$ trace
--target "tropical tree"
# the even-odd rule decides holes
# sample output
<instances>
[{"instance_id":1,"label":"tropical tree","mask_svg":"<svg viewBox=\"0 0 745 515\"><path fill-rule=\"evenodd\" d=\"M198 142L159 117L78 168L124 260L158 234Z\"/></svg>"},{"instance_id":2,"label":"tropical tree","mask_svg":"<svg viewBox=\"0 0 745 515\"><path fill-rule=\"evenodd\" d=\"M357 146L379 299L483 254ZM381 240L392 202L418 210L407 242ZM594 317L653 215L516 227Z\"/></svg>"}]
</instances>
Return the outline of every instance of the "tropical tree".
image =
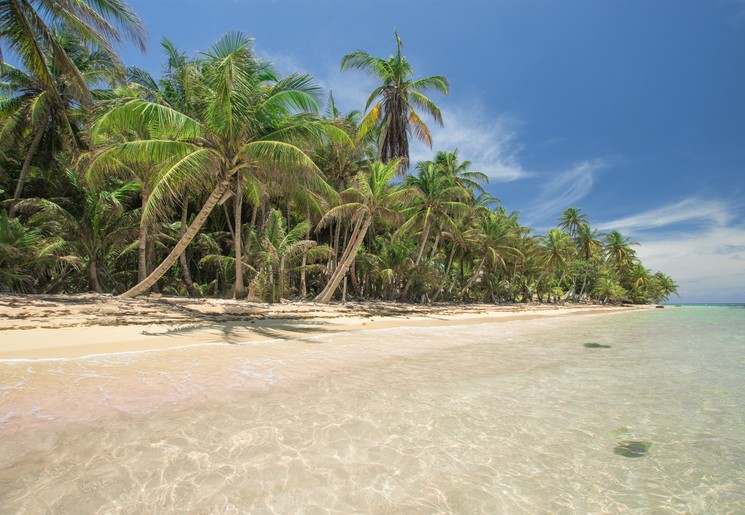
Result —
<instances>
[{"instance_id":1,"label":"tropical tree","mask_svg":"<svg viewBox=\"0 0 745 515\"><path fill-rule=\"evenodd\" d=\"M607 264L614 269L617 274L624 274L636 260L636 252L630 247L639 244L625 237L618 231L613 230L606 234L604 252Z\"/></svg>"},{"instance_id":2,"label":"tropical tree","mask_svg":"<svg viewBox=\"0 0 745 515\"><path fill-rule=\"evenodd\" d=\"M572 237L576 237L579 233L583 225L587 223L587 215L583 214L579 208L572 206L564 210L559 220L559 228L564 230Z\"/></svg>"},{"instance_id":3,"label":"tropical tree","mask_svg":"<svg viewBox=\"0 0 745 515\"><path fill-rule=\"evenodd\" d=\"M146 34L143 22L131 8L122 0L0 0L0 49L4 47L16 55L29 75L33 75L49 97L47 101L54 109L64 111L65 103L58 88L61 77L68 87L71 95L79 102L90 105L92 101L88 83L74 58L55 36L55 26L60 25L65 27L81 45L99 48L113 63L119 63L113 44L128 40L137 44L144 53Z\"/></svg>"},{"instance_id":4,"label":"tropical tree","mask_svg":"<svg viewBox=\"0 0 745 515\"><path fill-rule=\"evenodd\" d=\"M596 259L603 250L603 243L601 239L602 235L598 231L594 229L587 223L582 223L575 235L575 243L584 268L583 279L578 298L582 298L586 288L589 271Z\"/></svg>"},{"instance_id":5,"label":"tropical tree","mask_svg":"<svg viewBox=\"0 0 745 515\"><path fill-rule=\"evenodd\" d=\"M406 221L399 230L404 233L413 227L418 228L420 236L413 267L419 266L430 234L433 229L436 234L432 252L434 256L443 229L453 229L456 225L455 217L465 214L470 208L467 203L471 196L469 191L456 183L454 175L448 174L435 161L425 161L417 164L417 176L408 175L403 185L410 190L411 198L403 212ZM405 298L414 280L413 274L407 282L402 294Z\"/></svg>"},{"instance_id":6,"label":"tropical tree","mask_svg":"<svg viewBox=\"0 0 745 515\"><path fill-rule=\"evenodd\" d=\"M468 170L472 162L468 160L462 161L459 160L459 152L457 149L453 151L439 151L435 156L434 161L440 169L444 173L452 178L456 185L468 189L476 198L476 194L483 195L485 192L483 184L489 184L488 178L483 172L474 171ZM491 197L492 202L498 199Z\"/></svg>"},{"instance_id":7,"label":"tropical tree","mask_svg":"<svg viewBox=\"0 0 745 515\"><path fill-rule=\"evenodd\" d=\"M402 54L402 44L397 32L394 32L397 48L396 54L386 59L372 56L362 50L358 50L344 56L341 62L341 70L360 69L381 83L370 94L365 107L366 114L360 125L360 131L362 135L374 129L378 129L378 158L385 163L393 159L399 159L403 169L408 167L410 134L432 147L430 130L415 109L419 109L431 115L435 122L442 125L442 117L439 107L425 94L432 90L447 94L449 90L449 82L444 76L436 75L416 80L412 79L413 69L407 59Z\"/></svg>"},{"instance_id":8,"label":"tropical tree","mask_svg":"<svg viewBox=\"0 0 745 515\"><path fill-rule=\"evenodd\" d=\"M324 256L330 249L326 246L318 246L316 241L305 239L310 223L303 221L287 231L284 218L281 211L272 209L269 213L263 234L261 238L255 236L259 248L258 257L258 273L252 283L255 287L259 296L264 300L270 302L277 302L288 293L288 272L297 268L298 262L301 257L306 257L310 254L311 261ZM303 267L310 266L304 262Z\"/></svg>"},{"instance_id":9,"label":"tropical tree","mask_svg":"<svg viewBox=\"0 0 745 515\"><path fill-rule=\"evenodd\" d=\"M65 172L70 183L74 189L75 199L30 199L22 202L21 207L35 212L31 222L41 227L44 232L58 235L63 238L70 253L83 263L88 272L88 285L90 290L99 293L104 291L101 278L105 270L110 257L124 250L126 240L136 226L136 218L133 212L126 209L126 202L130 201L139 188L134 182L128 182L116 185L112 188L88 189L71 169Z\"/></svg>"},{"instance_id":10,"label":"tropical tree","mask_svg":"<svg viewBox=\"0 0 745 515\"><path fill-rule=\"evenodd\" d=\"M331 220L343 217L348 218L354 228L339 263L325 287L314 300L325 304L329 303L341 281L354 261L368 231L377 217L389 222L400 222L402 215L397 208L402 200L411 194L407 189L397 188L391 184L399 169L400 160L393 160L388 163L374 162L370 165L368 172L359 172L351 186L342 193L343 203L329 210L319 224L320 228Z\"/></svg>"},{"instance_id":11,"label":"tropical tree","mask_svg":"<svg viewBox=\"0 0 745 515\"><path fill-rule=\"evenodd\" d=\"M543 263L543 274L547 274L552 278L552 282L556 279L556 275L559 270L562 274L558 281L559 288L563 281L569 261L575 251L570 235L557 227L548 231L546 235L541 238L544 250Z\"/></svg>"},{"instance_id":12,"label":"tropical tree","mask_svg":"<svg viewBox=\"0 0 745 515\"><path fill-rule=\"evenodd\" d=\"M96 123L93 133L125 127L135 119L145 118L153 128L149 138L112 145L98 159L111 153L118 157L140 161L165 163L160 180L152 192L144 214L157 209L170 196L186 183L212 184L212 192L177 245L160 265L144 280L123 294L128 298L143 293L163 275L181 254L200 229L214 208L232 186L235 194L242 199L241 182L234 178L248 175L259 181L291 188L304 188L330 195L335 194L323 179L318 168L297 143L320 139L324 134L344 138L343 131L335 131L312 114L317 109L314 96L318 89L308 75L294 75L281 79L272 72L267 64L255 56L249 39L241 33L229 33L215 44L200 64L200 91L195 114L190 116L172 107L142 99L134 99L105 113ZM242 248L240 223L233 227L235 238L236 284L242 284Z\"/></svg>"},{"instance_id":13,"label":"tropical tree","mask_svg":"<svg viewBox=\"0 0 745 515\"><path fill-rule=\"evenodd\" d=\"M56 95L54 102L42 77L5 63L0 66L0 90L5 96L0 99L0 150L20 146L26 148L10 209L10 217L14 216L32 165L42 163L48 168L55 155L65 151L76 152L85 146L81 134L85 121L76 93L59 69L49 59ZM97 85L111 83L118 78L117 70L110 56L101 49L85 46L69 28L53 27L50 33L56 42L75 65L80 78L88 89ZM40 152L43 143L46 151Z\"/></svg>"}]
</instances>

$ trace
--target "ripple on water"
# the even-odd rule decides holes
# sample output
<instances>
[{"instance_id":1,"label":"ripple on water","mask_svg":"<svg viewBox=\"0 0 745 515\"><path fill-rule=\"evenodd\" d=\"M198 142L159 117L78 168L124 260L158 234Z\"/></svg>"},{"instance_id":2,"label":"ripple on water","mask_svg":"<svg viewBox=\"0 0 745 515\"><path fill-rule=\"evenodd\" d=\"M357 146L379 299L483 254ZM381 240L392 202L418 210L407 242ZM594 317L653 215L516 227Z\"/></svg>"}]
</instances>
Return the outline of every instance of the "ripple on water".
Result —
<instances>
[{"instance_id":1,"label":"ripple on water","mask_svg":"<svg viewBox=\"0 0 745 515\"><path fill-rule=\"evenodd\" d=\"M283 512L322 510L387 512L432 511L473 513L626 511L745 512L745 405L742 398L742 350L721 335L723 321L705 325L706 346L701 346L675 309L646 314L582 318L581 324L565 320L326 336L302 343L180 349L166 354L48 363L8 365L2 363L0 426L9 437L0 442L0 505L11 512L78 511ZM577 341L613 341L613 352L587 352ZM629 459L616 448L641 455L645 459ZM29 424L39 414L56 417Z\"/></svg>"}]
</instances>

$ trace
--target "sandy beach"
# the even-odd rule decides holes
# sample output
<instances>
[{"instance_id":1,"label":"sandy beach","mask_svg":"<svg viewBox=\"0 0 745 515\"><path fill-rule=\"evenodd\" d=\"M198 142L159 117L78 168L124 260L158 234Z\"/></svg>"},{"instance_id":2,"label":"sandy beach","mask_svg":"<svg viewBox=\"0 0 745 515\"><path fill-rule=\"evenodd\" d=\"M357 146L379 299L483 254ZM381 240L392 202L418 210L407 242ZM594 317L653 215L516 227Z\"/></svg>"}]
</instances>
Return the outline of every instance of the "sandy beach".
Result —
<instances>
[{"instance_id":1,"label":"sandy beach","mask_svg":"<svg viewBox=\"0 0 745 515\"><path fill-rule=\"evenodd\" d=\"M220 299L158 298L121 299L108 295L85 294L72 296L54 295L37 296L3 295L0 300L0 359L72 358L100 354L170 348L205 343L222 343L229 344L281 339L299 339L326 333L400 327L430 327L491 322L628 310L641 307L585 305L502 305L472 304L424 305L374 302L322 305L311 303L270 304Z\"/></svg>"}]
</instances>

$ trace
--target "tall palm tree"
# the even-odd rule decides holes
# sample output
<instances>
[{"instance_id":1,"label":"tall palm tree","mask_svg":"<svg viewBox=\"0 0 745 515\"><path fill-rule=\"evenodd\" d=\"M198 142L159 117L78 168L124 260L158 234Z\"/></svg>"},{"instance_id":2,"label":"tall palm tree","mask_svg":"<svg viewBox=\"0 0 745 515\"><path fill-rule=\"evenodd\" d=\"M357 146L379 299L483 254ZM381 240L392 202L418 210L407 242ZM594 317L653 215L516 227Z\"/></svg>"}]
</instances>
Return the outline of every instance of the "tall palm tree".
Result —
<instances>
[{"instance_id":1,"label":"tall palm tree","mask_svg":"<svg viewBox=\"0 0 745 515\"><path fill-rule=\"evenodd\" d=\"M564 210L560 218L558 227L566 232L573 237L577 236L583 225L587 223L587 215L582 213L580 208L572 206Z\"/></svg>"},{"instance_id":2,"label":"tall palm tree","mask_svg":"<svg viewBox=\"0 0 745 515\"><path fill-rule=\"evenodd\" d=\"M241 33L229 33L215 44L200 64L200 87L194 116L190 116L172 107L141 99L133 100L106 113L97 122L93 133L126 126L134 120L144 116L153 127L150 138L113 145L98 158L111 153L124 158L165 163L160 180L151 194L145 213L158 209L167 197L188 181L193 184L198 180L212 188L211 194L177 245L160 265L144 280L122 295L129 298L143 293L161 277L182 253L228 190L236 185L235 176L249 175L260 181L316 191L332 196L335 192L324 181L318 168L297 143L320 139L323 134L345 138L343 131L334 131L312 114L317 109L313 94L317 90L310 76L294 74L281 80L271 72L266 64L255 56L249 39ZM242 274L241 227L234 227L235 243L236 275Z\"/></svg>"},{"instance_id":3,"label":"tall palm tree","mask_svg":"<svg viewBox=\"0 0 745 515\"><path fill-rule=\"evenodd\" d=\"M589 270L593 262L603 249L603 243L601 239L602 235L597 230L592 228L588 223L582 223L575 235L575 242L580 256L584 263L584 267L583 282L579 294L579 298L582 298L586 288Z\"/></svg>"},{"instance_id":4,"label":"tall palm tree","mask_svg":"<svg viewBox=\"0 0 745 515\"><path fill-rule=\"evenodd\" d=\"M488 178L484 173L476 171L472 171L468 169L472 163L468 160L462 161L459 160L459 152L457 149L453 151L441 151L437 152L434 161L443 172L452 177L456 185L466 188L472 192L475 198L477 194L484 194L485 190L483 184L489 184Z\"/></svg>"},{"instance_id":5,"label":"tall palm tree","mask_svg":"<svg viewBox=\"0 0 745 515\"><path fill-rule=\"evenodd\" d=\"M562 275L558 282L561 284L570 258L575 251L570 235L557 227L548 231L546 235L541 238L544 247L543 266L543 275L548 274L555 281L557 271L562 271Z\"/></svg>"},{"instance_id":6,"label":"tall palm tree","mask_svg":"<svg viewBox=\"0 0 745 515\"><path fill-rule=\"evenodd\" d=\"M636 252L630 247L639 243L633 242L629 238L625 237L618 231L612 229L605 237L605 242L604 253L606 258L606 262L613 267L617 274L623 274L636 261Z\"/></svg>"},{"instance_id":7,"label":"tall palm tree","mask_svg":"<svg viewBox=\"0 0 745 515\"><path fill-rule=\"evenodd\" d=\"M361 50L343 56L340 70L359 69L382 83L370 94L365 107L366 114L360 125L360 133L365 134L375 128L379 129L378 144L378 158L385 163L393 159L399 159L403 168L408 168L410 134L431 147L431 135L428 127L414 108L419 109L429 114L438 123L442 125L442 117L439 107L425 94L432 90L447 94L449 90L448 80L442 75L432 76L416 80L412 79L413 70L406 57L402 55L402 44L397 32L394 32L397 46L396 54L386 59L372 56Z\"/></svg>"},{"instance_id":8,"label":"tall palm tree","mask_svg":"<svg viewBox=\"0 0 745 515\"><path fill-rule=\"evenodd\" d=\"M325 288L317 296L314 301L325 304L329 303L341 281L354 261L368 230L376 218L381 218L390 222L400 222L402 216L397 207L404 198L410 194L408 190L394 187L391 182L398 172L400 161L394 160L386 164L376 161L371 164L368 172L359 172L350 187L342 193L344 203L329 210L321 221L320 227L332 220L346 217L350 219L354 228L341 259Z\"/></svg>"}]
</instances>

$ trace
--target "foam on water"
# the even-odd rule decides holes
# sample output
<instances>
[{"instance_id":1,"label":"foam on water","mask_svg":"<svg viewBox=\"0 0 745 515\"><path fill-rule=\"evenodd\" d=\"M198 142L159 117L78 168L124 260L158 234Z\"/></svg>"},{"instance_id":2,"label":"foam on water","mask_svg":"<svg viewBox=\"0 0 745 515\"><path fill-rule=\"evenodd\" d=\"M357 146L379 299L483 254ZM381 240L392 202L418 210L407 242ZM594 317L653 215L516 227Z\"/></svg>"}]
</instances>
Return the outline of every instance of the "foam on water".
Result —
<instances>
[{"instance_id":1,"label":"foam on water","mask_svg":"<svg viewBox=\"0 0 745 515\"><path fill-rule=\"evenodd\" d=\"M192 347L147 353L102 356L59 362L0 362L0 368L0 448L0 512L141 512L277 512L320 511L505 513L661 511L680 512L745 512L745 341L745 320L741 314L682 308L608 316L584 316L441 328L404 328L318 336L294 342ZM613 451L617 449L645 449L631 459ZM613 346L609 349L584 348L586 341Z\"/></svg>"}]
</instances>

